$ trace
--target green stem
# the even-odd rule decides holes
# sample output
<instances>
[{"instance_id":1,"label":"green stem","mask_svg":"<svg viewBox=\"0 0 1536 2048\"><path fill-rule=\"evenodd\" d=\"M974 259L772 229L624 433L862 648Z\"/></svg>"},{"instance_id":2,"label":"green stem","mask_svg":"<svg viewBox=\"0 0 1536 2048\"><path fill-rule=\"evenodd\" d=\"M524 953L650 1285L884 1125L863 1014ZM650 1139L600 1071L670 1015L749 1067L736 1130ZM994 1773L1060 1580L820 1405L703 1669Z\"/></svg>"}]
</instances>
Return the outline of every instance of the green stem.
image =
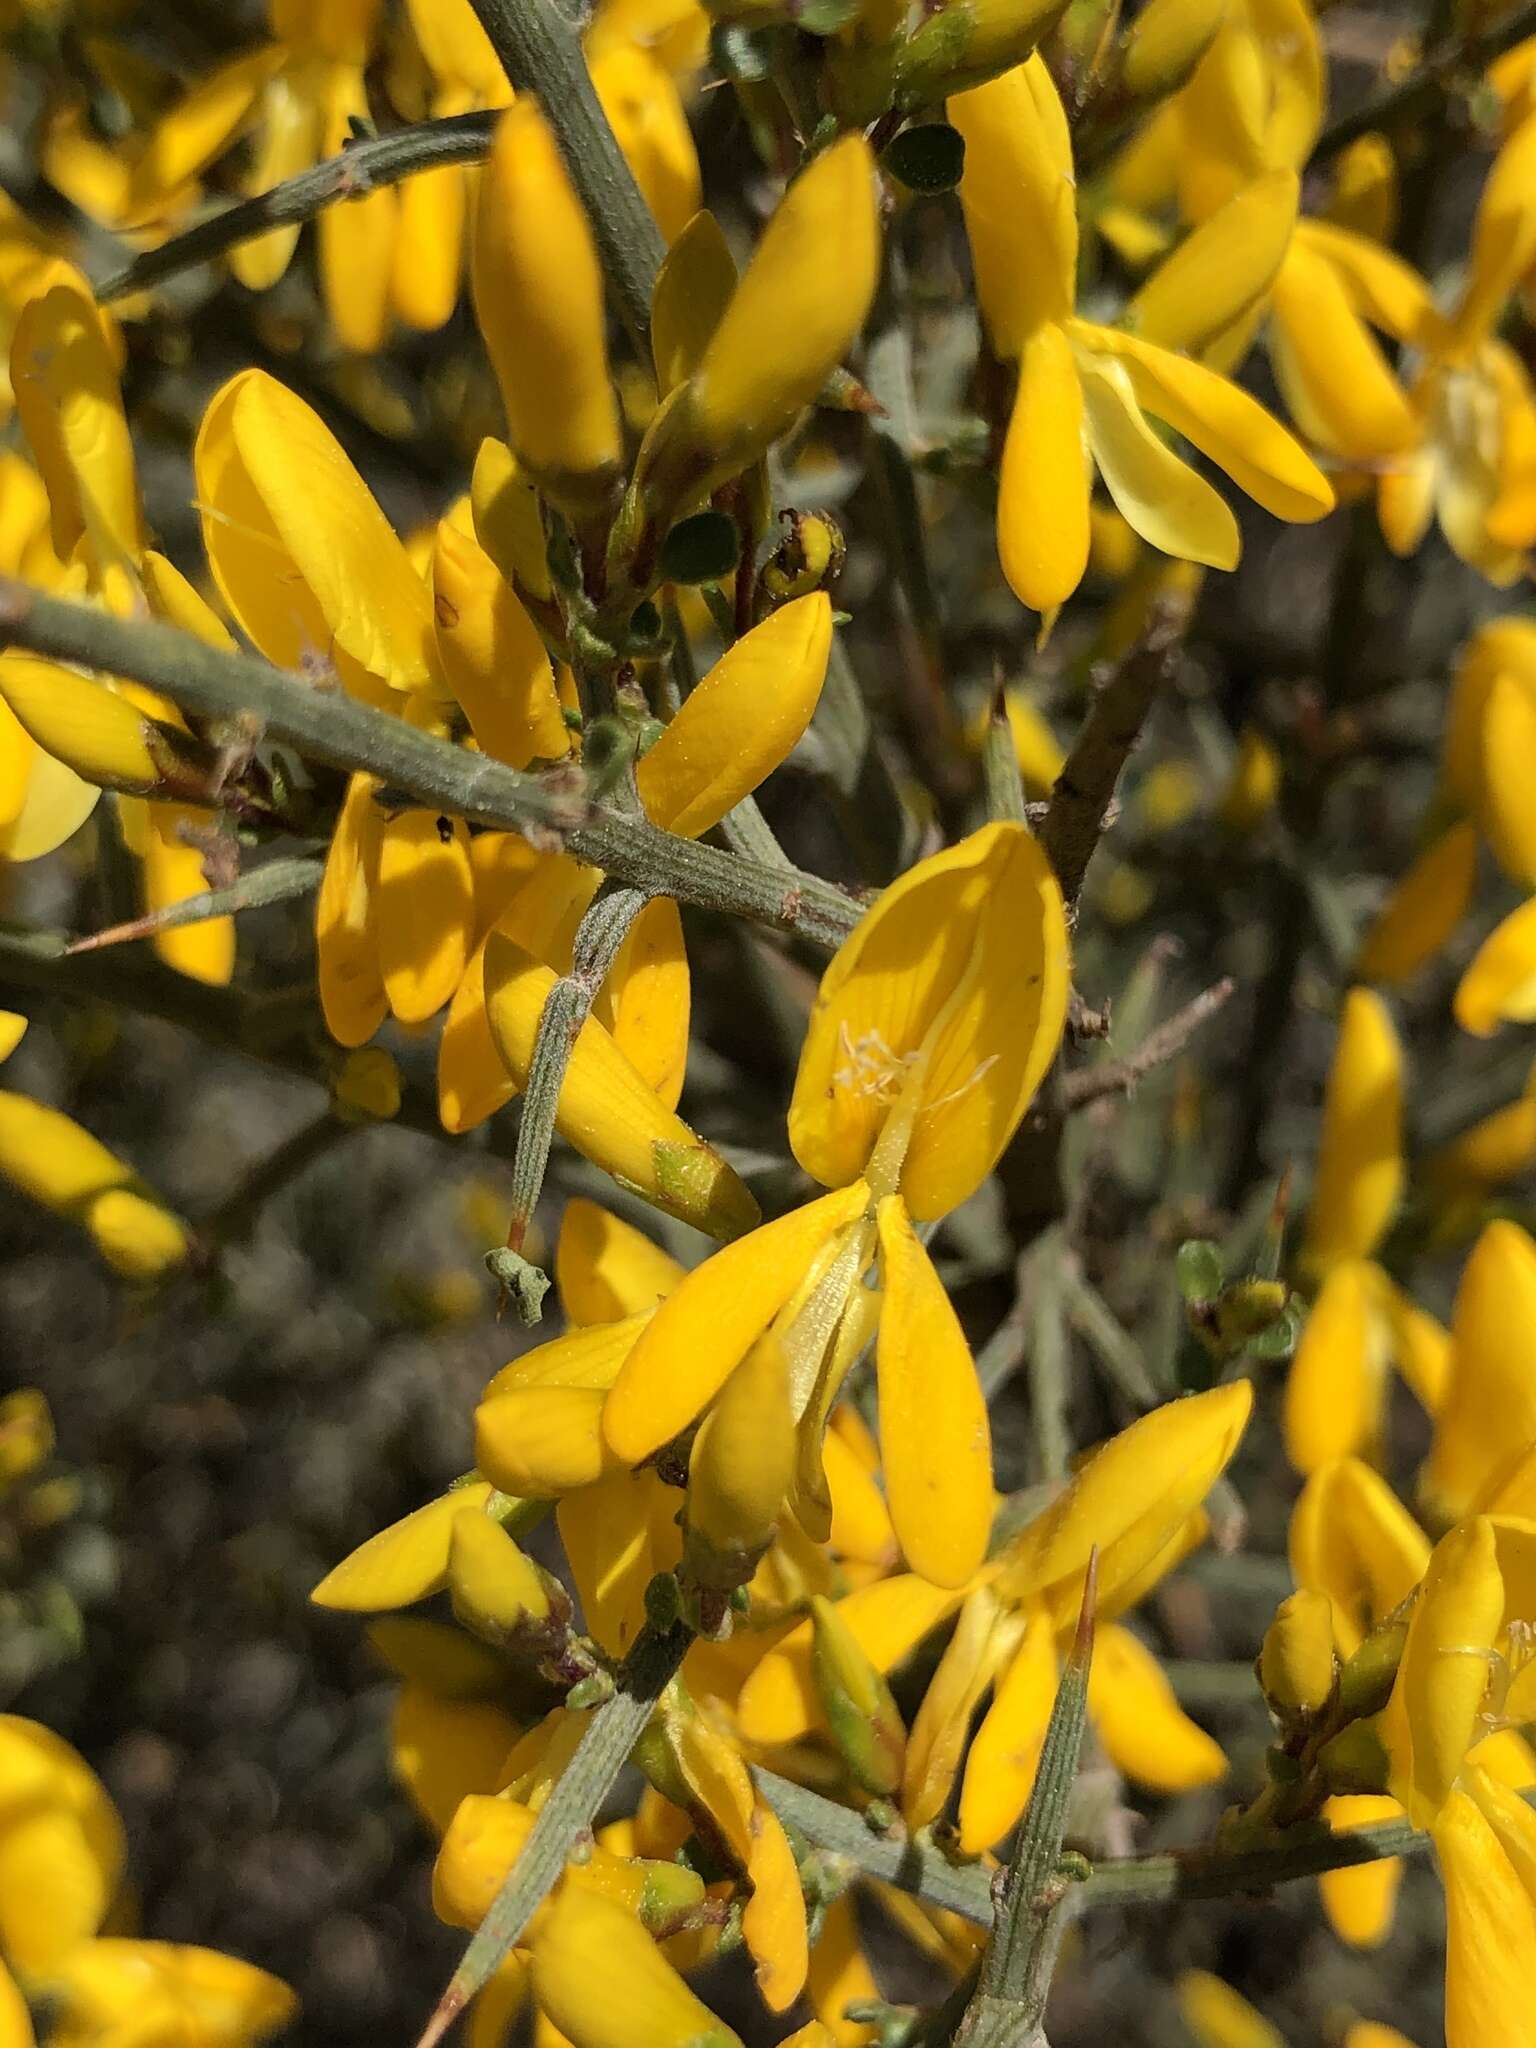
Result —
<instances>
[{"instance_id":1,"label":"green stem","mask_svg":"<svg viewBox=\"0 0 1536 2048\"><path fill-rule=\"evenodd\" d=\"M194 714L248 721L314 759L346 770L367 772L419 803L479 824L559 840L579 859L638 887L795 933L824 952L833 951L860 917L860 907L835 886L797 870L770 866L659 831L645 821L563 790L419 730L336 689L310 685L255 656L228 653L155 621L126 621L0 577L0 642L154 686Z\"/></svg>"},{"instance_id":2,"label":"green stem","mask_svg":"<svg viewBox=\"0 0 1536 2048\"><path fill-rule=\"evenodd\" d=\"M420 2039L418 2048L433 2048L525 1932L532 1917L563 1872L647 1724L659 1696L678 1669L694 1636L681 1624L665 1632L647 1625L618 1674L613 1696L594 1708L577 1750L551 1790L507 1879L473 1938Z\"/></svg>"},{"instance_id":3,"label":"green stem","mask_svg":"<svg viewBox=\"0 0 1536 2048\"><path fill-rule=\"evenodd\" d=\"M570 178L589 218L600 259L624 324L643 362L649 362L650 307L655 278L666 252L663 238L621 150L595 92L576 29L550 0L472 0L475 11L515 89L535 94L553 130Z\"/></svg>"},{"instance_id":4,"label":"green stem","mask_svg":"<svg viewBox=\"0 0 1536 2048\"><path fill-rule=\"evenodd\" d=\"M480 161L488 152L497 115L475 112L422 123L351 144L341 152L268 190L216 213L104 275L94 289L103 304L157 284L272 228L302 223L336 202L359 197L421 171Z\"/></svg>"},{"instance_id":5,"label":"green stem","mask_svg":"<svg viewBox=\"0 0 1536 2048\"><path fill-rule=\"evenodd\" d=\"M309 895L318 888L324 870L322 860L298 856L272 860L239 876L233 884L192 895L133 920L94 932L70 942L66 950L70 957L153 936L157 933Z\"/></svg>"},{"instance_id":6,"label":"green stem","mask_svg":"<svg viewBox=\"0 0 1536 2048\"><path fill-rule=\"evenodd\" d=\"M1272 1886L1395 1857L1417 1855L1430 1849L1430 1837L1404 1819L1335 1831L1319 1823L1293 1828L1270 1845L1238 1851L1198 1849L1096 1862L1074 1890L1074 1899L1081 1908L1133 1906L1265 1891ZM864 1875L892 1885L931 1905L947 1908L978 1925L991 1926L994 1908L991 1880L979 1866L951 1864L935 1849L905 1837L892 1838L872 1832L863 1816L759 1767L753 1771L758 1788L780 1818L817 1847L847 1862Z\"/></svg>"}]
</instances>

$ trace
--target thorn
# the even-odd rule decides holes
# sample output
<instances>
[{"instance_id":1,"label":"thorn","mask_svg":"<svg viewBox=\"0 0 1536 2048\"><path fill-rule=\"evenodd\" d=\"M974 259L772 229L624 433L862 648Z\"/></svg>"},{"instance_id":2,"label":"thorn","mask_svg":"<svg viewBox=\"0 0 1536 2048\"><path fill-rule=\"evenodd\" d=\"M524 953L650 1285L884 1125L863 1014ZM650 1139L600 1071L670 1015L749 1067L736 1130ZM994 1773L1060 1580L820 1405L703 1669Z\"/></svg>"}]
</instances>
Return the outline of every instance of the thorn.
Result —
<instances>
[{"instance_id":1,"label":"thorn","mask_svg":"<svg viewBox=\"0 0 1536 2048\"><path fill-rule=\"evenodd\" d=\"M417 2043L415 2048L436 2048L465 2007L468 1999L452 1982L441 1997Z\"/></svg>"},{"instance_id":2,"label":"thorn","mask_svg":"<svg viewBox=\"0 0 1536 2048\"><path fill-rule=\"evenodd\" d=\"M1096 1544L1090 1551L1085 1576L1081 1606L1072 1648L1068 1661L1071 1672L1086 1677L1090 1666L1095 1642L1099 1552Z\"/></svg>"}]
</instances>

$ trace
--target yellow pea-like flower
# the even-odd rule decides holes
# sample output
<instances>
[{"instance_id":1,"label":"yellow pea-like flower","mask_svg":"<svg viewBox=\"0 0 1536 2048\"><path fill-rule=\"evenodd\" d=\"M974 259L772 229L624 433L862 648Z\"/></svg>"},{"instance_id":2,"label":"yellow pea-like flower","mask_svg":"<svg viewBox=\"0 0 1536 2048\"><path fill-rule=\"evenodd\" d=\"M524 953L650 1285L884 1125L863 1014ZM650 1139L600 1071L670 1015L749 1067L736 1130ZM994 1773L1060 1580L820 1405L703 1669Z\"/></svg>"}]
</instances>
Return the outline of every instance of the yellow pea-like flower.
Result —
<instances>
[{"instance_id":1,"label":"yellow pea-like flower","mask_svg":"<svg viewBox=\"0 0 1536 2048\"><path fill-rule=\"evenodd\" d=\"M435 685L431 596L364 482L324 423L302 400L260 369L240 372L213 396L200 427L194 457L205 548L215 581L232 615L264 655L281 667L316 670L330 664L352 692L378 701L380 683L408 693Z\"/></svg>"},{"instance_id":2,"label":"yellow pea-like flower","mask_svg":"<svg viewBox=\"0 0 1536 2048\"><path fill-rule=\"evenodd\" d=\"M544 489L556 493L604 490L622 454L619 414L608 371L602 277L590 227L565 170L550 126L534 100L522 97L501 118L482 178L473 232L472 283L477 318L501 389L512 449Z\"/></svg>"},{"instance_id":3,"label":"yellow pea-like flower","mask_svg":"<svg viewBox=\"0 0 1536 2048\"><path fill-rule=\"evenodd\" d=\"M379 787L376 777L353 775L334 828L316 903L317 982L322 1014L331 1037L344 1047L361 1046L382 1023L389 1009L376 930L384 815L375 798Z\"/></svg>"},{"instance_id":4,"label":"yellow pea-like flower","mask_svg":"<svg viewBox=\"0 0 1536 2048\"><path fill-rule=\"evenodd\" d=\"M1322 1272L1339 1260L1370 1257L1390 1224L1400 1201L1404 1177L1402 1150L1402 1049L1390 1016L1379 996L1357 987L1346 995L1324 1101L1318 1163L1307 1221L1305 1258Z\"/></svg>"},{"instance_id":5,"label":"yellow pea-like flower","mask_svg":"<svg viewBox=\"0 0 1536 2048\"><path fill-rule=\"evenodd\" d=\"M589 1890L567 1883L549 1905L533 1944L533 1986L538 2005L576 2048L740 2048L739 2038L697 1999L631 1914Z\"/></svg>"},{"instance_id":6,"label":"yellow pea-like flower","mask_svg":"<svg viewBox=\"0 0 1536 2048\"><path fill-rule=\"evenodd\" d=\"M282 1980L236 1957L208 1949L156 1941L103 1938L81 1944L48 1972L45 1989L59 2004L49 2038L65 2048L84 2048L134 2032L143 2037L182 2041L200 2048L225 2048L225 2044L254 2044L287 2024L297 2008L295 1996Z\"/></svg>"},{"instance_id":7,"label":"yellow pea-like flower","mask_svg":"<svg viewBox=\"0 0 1536 2048\"><path fill-rule=\"evenodd\" d=\"M1438 1517L1448 1520L1466 1512L1484 1485L1508 1462L1514 1450L1536 1439L1536 1387L1528 1366L1531 1342L1536 1341L1536 1243L1515 1223L1499 1219L1486 1227L1472 1249L1458 1287L1452 1319L1455 1364L1421 1481L1423 1495Z\"/></svg>"},{"instance_id":8,"label":"yellow pea-like flower","mask_svg":"<svg viewBox=\"0 0 1536 2048\"><path fill-rule=\"evenodd\" d=\"M391 1764L393 1773L429 1827L440 1836L446 1833L464 1800L496 1789L504 1762L521 1734L518 1724L487 1698L457 1698L438 1690L436 1680L442 1668L441 1659L434 1659L433 1683L410 1676L400 1688L391 1722ZM458 1645L492 1660L495 1675L489 1687L494 1693L505 1684L506 1661L456 1628L442 1631Z\"/></svg>"},{"instance_id":9,"label":"yellow pea-like flower","mask_svg":"<svg viewBox=\"0 0 1536 2048\"><path fill-rule=\"evenodd\" d=\"M381 1612L412 1604L441 1590L447 1585L453 1528L457 1514L471 1508L483 1510L493 1491L490 1483L476 1479L471 1484L453 1489L373 1536L326 1575L310 1596L316 1605L356 1612Z\"/></svg>"},{"instance_id":10,"label":"yellow pea-like flower","mask_svg":"<svg viewBox=\"0 0 1536 2048\"><path fill-rule=\"evenodd\" d=\"M714 471L723 477L747 467L793 424L846 353L862 326L874 293L879 261L879 236L873 160L863 136L847 135L812 160L788 188L690 379L685 414L688 438L705 450Z\"/></svg>"},{"instance_id":11,"label":"yellow pea-like flower","mask_svg":"<svg viewBox=\"0 0 1536 2048\"><path fill-rule=\"evenodd\" d=\"M718 1237L734 1237L757 1221L756 1203L730 1167L667 1108L597 1018L589 1015L580 1028L562 1084L556 1112L556 1129L585 1156L667 1212ZM487 940L485 956L486 1013L502 1060L518 1085L526 1085L541 1014L558 976L498 931Z\"/></svg>"},{"instance_id":12,"label":"yellow pea-like flower","mask_svg":"<svg viewBox=\"0 0 1536 2048\"><path fill-rule=\"evenodd\" d=\"M488 436L477 451L471 482L471 516L476 539L508 582L538 601L548 601L552 594L542 519L536 490L505 443Z\"/></svg>"},{"instance_id":13,"label":"yellow pea-like flower","mask_svg":"<svg viewBox=\"0 0 1536 2048\"><path fill-rule=\"evenodd\" d=\"M1352 1655L1366 1635L1402 1602L1423 1577L1431 1554L1430 1541L1381 1476L1358 1458L1346 1457L1318 1469L1307 1479L1293 1511L1288 1538L1291 1572L1299 1586L1316 1590L1328 1597L1336 1647L1342 1658Z\"/></svg>"},{"instance_id":14,"label":"yellow pea-like flower","mask_svg":"<svg viewBox=\"0 0 1536 2048\"><path fill-rule=\"evenodd\" d=\"M567 1386L531 1386L499 1394L483 1402L475 1414L476 1460L500 1488L534 1498L556 1498L594 1484L617 1465L604 1441L602 1427L604 1396L602 1390Z\"/></svg>"},{"instance_id":15,"label":"yellow pea-like flower","mask_svg":"<svg viewBox=\"0 0 1536 2048\"><path fill-rule=\"evenodd\" d=\"M574 1325L601 1325L657 1306L683 1278L683 1268L643 1233L599 1205L578 1197L567 1202L556 1247L554 1273L567 1320Z\"/></svg>"},{"instance_id":16,"label":"yellow pea-like flower","mask_svg":"<svg viewBox=\"0 0 1536 2048\"><path fill-rule=\"evenodd\" d=\"M186 1225L144 1191L132 1169L66 1114L28 1097L0 1090L0 1175L38 1204L86 1229L109 1266L129 1280L153 1283L184 1262L191 1247Z\"/></svg>"}]
</instances>

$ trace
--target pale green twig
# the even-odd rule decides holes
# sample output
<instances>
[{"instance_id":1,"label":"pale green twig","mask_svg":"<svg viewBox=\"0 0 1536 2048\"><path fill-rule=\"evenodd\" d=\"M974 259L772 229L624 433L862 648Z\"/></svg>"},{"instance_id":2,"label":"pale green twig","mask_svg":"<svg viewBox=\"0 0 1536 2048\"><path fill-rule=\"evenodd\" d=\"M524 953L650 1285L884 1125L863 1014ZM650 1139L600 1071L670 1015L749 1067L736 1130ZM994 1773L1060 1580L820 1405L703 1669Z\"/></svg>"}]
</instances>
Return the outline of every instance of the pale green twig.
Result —
<instances>
[{"instance_id":1,"label":"pale green twig","mask_svg":"<svg viewBox=\"0 0 1536 2048\"><path fill-rule=\"evenodd\" d=\"M671 835L557 782L552 784L430 735L350 697L343 690L312 685L254 656L224 652L159 622L125 620L0 577L0 642L150 684L198 715L245 723L331 766L369 773L426 806L488 826L543 835L586 862L646 890L791 931L825 951L834 950L859 917L859 906L832 885L797 870L779 869Z\"/></svg>"},{"instance_id":2,"label":"pale green twig","mask_svg":"<svg viewBox=\"0 0 1536 2048\"><path fill-rule=\"evenodd\" d=\"M433 2048L523 1935L536 1910L558 1880L646 1726L658 1698L675 1673L694 1636L680 1624L668 1630L645 1627L617 1676L614 1694L595 1708L574 1754L552 1788L502 1888L472 1940L419 2041L418 2048Z\"/></svg>"},{"instance_id":3,"label":"pale green twig","mask_svg":"<svg viewBox=\"0 0 1536 2048\"><path fill-rule=\"evenodd\" d=\"M341 152L266 191L217 212L154 248L143 252L101 278L95 286L97 298L104 303L153 286L271 228L302 223L335 202L355 198L424 170L478 161L487 154L496 118L495 113L474 112L423 123L352 143Z\"/></svg>"},{"instance_id":4,"label":"pale green twig","mask_svg":"<svg viewBox=\"0 0 1536 2048\"><path fill-rule=\"evenodd\" d=\"M150 938L160 932L298 898L318 888L324 863L308 856L277 859L243 873L232 884L198 893L162 907L139 918L71 940L65 950L70 957L139 939Z\"/></svg>"},{"instance_id":5,"label":"pale green twig","mask_svg":"<svg viewBox=\"0 0 1536 2048\"><path fill-rule=\"evenodd\" d=\"M512 1175L512 1199L507 1245L519 1255L542 1188L552 1142L560 1092L575 1043L623 943L648 898L644 891L626 886L603 891L585 913L574 940L572 971L556 981L546 997L537 1029L524 1096ZM524 1285L513 1290L525 1323L538 1322L543 1289L531 1290Z\"/></svg>"}]
</instances>

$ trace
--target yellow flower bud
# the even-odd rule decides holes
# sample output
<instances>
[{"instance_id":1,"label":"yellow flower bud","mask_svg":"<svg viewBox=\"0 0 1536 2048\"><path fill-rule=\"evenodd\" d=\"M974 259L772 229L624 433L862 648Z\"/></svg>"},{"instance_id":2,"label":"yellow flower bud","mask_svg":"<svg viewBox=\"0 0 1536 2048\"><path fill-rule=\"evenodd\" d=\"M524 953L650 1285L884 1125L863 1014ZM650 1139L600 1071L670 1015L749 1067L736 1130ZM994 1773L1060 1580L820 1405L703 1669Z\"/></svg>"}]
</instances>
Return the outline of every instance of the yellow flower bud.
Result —
<instances>
[{"instance_id":1,"label":"yellow flower bud","mask_svg":"<svg viewBox=\"0 0 1536 2048\"><path fill-rule=\"evenodd\" d=\"M459 1513L470 1506L482 1512L493 1490L489 1483L479 1480L453 1489L374 1535L333 1569L311 1593L311 1600L319 1606L357 1612L378 1612L406 1606L442 1590L447 1582L453 1525Z\"/></svg>"},{"instance_id":2,"label":"yellow flower bud","mask_svg":"<svg viewBox=\"0 0 1536 2048\"><path fill-rule=\"evenodd\" d=\"M1259 1657L1259 1681L1267 1703L1283 1726L1319 1713L1331 1695L1336 1675L1331 1602L1320 1591L1301 1589L1281 1603L1265 1635Z\"/></svg>"},{"instance_id":3,"label":"yellow flower bud","mask_svg":"<svg viewBox=\"0 0 1536 2048\"><path fill-rule=\"evenodd\" d=\"M1193 1970L1182 1973L1175 1987L1182 2016L1200 2048L1287 2048L1282 2035L1232 1988L1208 1972Z\"/></svg>"},{"instance_id":4,"label":"yellow flower bud","mask_svg":"<svg viewBox=\"0 0 1536 2048\"><path fill-rule=\"evenodd\" d=\"M896 53L894 71L897 105L912 110L941 101L947 94L972 88L1025 62L1064 11L1066 0L952 0L929 16Z\"/></svg>"},{"instance_id":5,"label":"yellow flower bud","mask_svg":"<svg viewBox=\"0 0 1536 2048\"><path fill-rule=\"evenodd\" d=\"M739 2038L697 1999L631 1914L582 1886L566 1882L547 1909L533 1943L533 1985L539 2007L576 2048L740 2048Z\"/></svg>"},{"instance_id":6,"label":"yellow flower bud","mask_svg":"<svg viewBox=\"0 0 1536 2048\"><path fill-rule=\"evenodd\" d=\"M812 1599L813 1644L810 1662L817 1692L837 1747L857 1783L875 1796L890 1797L901 1787L906 1749L906 1731L890 1689L833 1603L819 1594Z\"/></svg>"},{"instance_id":7,"label":"yellow flower bud","mask_svg":"<svg viewBox=\"0 0 1536 2048\"><path fill-rule=\"evenodd\" d=\"M1124 39L1120 79L1121 87L1135 99L1143 101L1163 98L1174 92L1189 78L1226 18L1229 0L1153 0L1138 14Z\"/></svg>"},{"instance_id":8,"label":"yellow flower bud","mask_svg":"<svg viewBox=\"0 0 1536 2048\"><path fill-rule=\"evenodd\" d=\"M12 652L0 660L0 694L35 743L87 781L102 787L144 795L159 789L172 762L173 737L128 700L66 666ZM189 743L183 733L179 747L185 752Z\"/></svg>"},{"instance_id":9,"label":"yellow flower bud","mask_svg":"<svg viewBox=\"0 0 1536 2048\"><path fill-rule=\"evenodd\" d=\"M448 1575L454 1613L473 1633L500 1642L528 1621L543 1622L551 1612L549 1592L542 1574L500 1524L475 1508L463 1508L454 1517L450 1535Z\"/></svg>"},{"instance_id":10,"label":"yellow flower bud","mask_svg":"<svg viewBox=\"0 0 1536 2048\"><path fill-rule=\"evenodd\" d=\"M780 437L812 400L860 331L873 296L880 259L873 158L863 137L850 134L816 157L788 188L690 381L685 415L689 437L701 445L721 478L746 467Z\"/></svg>"},{"instance_id":11,"label":"yellow flower bud","mask_svg":"<svg viewBox=\"0 0 1536 2048\"><path fill-rule=\"evenodd\" d=\"M731 1374L697 1432L689 1464L684 1559L688 1574L699 1584L726 1591L745 1583L772 1537L794 1475L796 1447L786 1356L780 1339L770 1331L757 1342Z\"/></svg>"},{"instance_id":12,"label":"yellow flower bud","mask_svg":"<svg viewBox=\"0 0 1536 2048\"><path fill-rule=\"evenodd\" d=\"M607 364L602 276L587 217L569 181L550 126L534 100L523 96L502 116L482 178L473 236L472 283L476 312L503 396L512 447L543 488L555 495L602 496L622 454L620 420Z\"/></svg>"}]
</instances>

